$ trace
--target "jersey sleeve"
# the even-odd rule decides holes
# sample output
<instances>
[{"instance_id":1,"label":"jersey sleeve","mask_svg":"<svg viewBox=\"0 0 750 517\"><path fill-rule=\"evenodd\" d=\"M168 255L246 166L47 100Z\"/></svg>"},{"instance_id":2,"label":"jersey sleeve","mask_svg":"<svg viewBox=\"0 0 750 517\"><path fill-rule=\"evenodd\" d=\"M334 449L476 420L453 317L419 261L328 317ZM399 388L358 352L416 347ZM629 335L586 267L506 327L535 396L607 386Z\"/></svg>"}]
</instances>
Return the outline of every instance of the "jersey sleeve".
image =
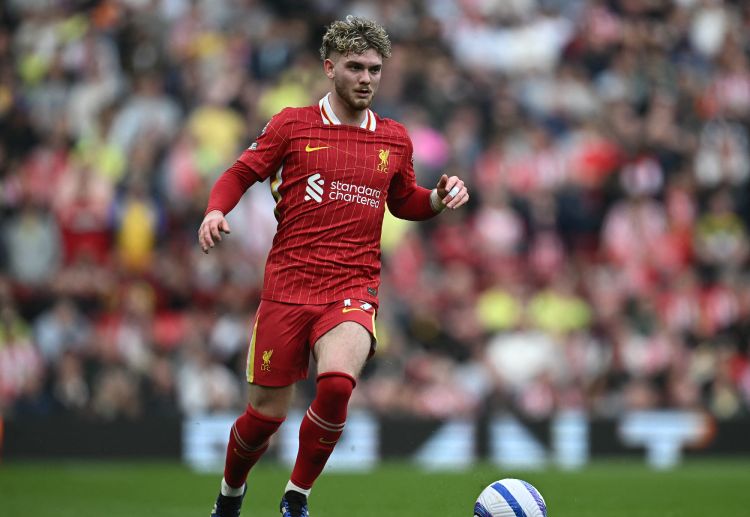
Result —
<instances>
[{"instance_id":1,"label":"jersey sleeve","mask_svg":"<svg viewBox=\"0 0 750 517\"><path fill-rule=\"evenodd\" d=\"M275 116L268 122L255 142L243 152L236 162L219 177L210 192L206 214L214 210L219 210L225 215L234 208L246 190L251 187L254 183L263 181L278 169L282 162L288 146L289 119L285 110Z\"/></svg>"},{"instance_id":2,"label":"jersey sleeve","mask_svg":"<svg viewBox=\"0 0 750 517\"><path fill-rule=\"evenodd\" d=\"M276 115L268 122L255 142L242 153L238 160L252 170L262 181L275 173L280 167L286 153L290 139L291 122L288 111L286 109Z\"/></svg>"},{"instance_id":3,"label":"jersey sleeve","mask_svg":"<svg viewBox=\"0 0 750 517\"><path fill-rule=\"evenodd\" d=\"M218 210L225 214L229 213L237 204L246 190L256 182L262 181L248 166L241 161L237 160L234 164L223 173L217 180L211 190L205 215L214 210Z\"/></svg>"},{"instance_id":4,"label":"jersey sleeve","mask_svg":"<svg viewBox=\"0 0 750 517\"><path fill-rule=\"evenodd\" d=\"M392 214L399 218L409 220L424 220L435 216L437 212L433 211L430 201L431 190L417 185L415 173L413 167L413 146L410 138L406 134L407 146L407 158L404 165L397 172L394 176L389 187L387 201L388 207Z\"/></svg>"}]
</instances>

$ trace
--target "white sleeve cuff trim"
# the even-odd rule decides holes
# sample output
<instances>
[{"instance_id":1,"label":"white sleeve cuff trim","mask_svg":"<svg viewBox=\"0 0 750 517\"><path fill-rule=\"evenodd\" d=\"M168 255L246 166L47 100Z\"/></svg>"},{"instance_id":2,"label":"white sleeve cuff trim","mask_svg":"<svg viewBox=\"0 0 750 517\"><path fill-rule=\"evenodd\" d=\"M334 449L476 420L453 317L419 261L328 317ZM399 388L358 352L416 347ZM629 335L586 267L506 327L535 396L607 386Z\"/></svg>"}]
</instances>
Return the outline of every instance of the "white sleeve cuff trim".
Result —
<instances>
[{"instance_id":1,"label":"white sleeve cuff trim","mask_svg":"<svg viewBox=\"0 0 750 517\"><path fill-rule=\"evenodd\" d=\"M437 192L437 188L434 188L430 194L430 203L431 207L434 212L439 213L443 211L447 207L439 197Z\"/></svg>"}]
</instances>

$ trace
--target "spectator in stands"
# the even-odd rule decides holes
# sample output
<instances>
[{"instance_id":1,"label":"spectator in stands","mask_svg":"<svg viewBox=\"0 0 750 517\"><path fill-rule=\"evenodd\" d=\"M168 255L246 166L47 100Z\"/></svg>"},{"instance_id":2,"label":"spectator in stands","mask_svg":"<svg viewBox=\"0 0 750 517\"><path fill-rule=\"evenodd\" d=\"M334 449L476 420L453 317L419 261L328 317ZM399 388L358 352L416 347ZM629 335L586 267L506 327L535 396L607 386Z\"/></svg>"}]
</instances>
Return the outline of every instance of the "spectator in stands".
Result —
<instances>
[{"instance_id":1,"label":"spectator in stands","mask_svg":"<svg viewBox=\"0 0 750 517\"><path fill-rule=\"evenodd\" d=\"M415 147L415 170L423 182L444 166L468 172L467 183L478 193L467 212L417 227L385 218L381 304L394 310L379 316L380 354L362 380L362 403L379 411L441 412L435 402L446 390L439 377L476 380L459 388L450 406L468 414L500 399L536 418L566 406L610 416L623 408L701 408L727 419L750 411L750 301L745 273L750 262L750 56L749 11L743 2L546 2L400 2L313 2L300 14L287 2L80 2L12 0L3 4L0 28L0 296L4 325L0 335L0 410L63 411L113 418L173 409L188 413L225 409L218 399L239 403L242 387L228 371L242 367L237 345L246 340L247 323L237 316L257 304L263 263L275 229L270 192L260 189L245 197L230 217L251 220L256 233L238 236L221 256L201 257L191 244L218 166L250 144L279 106L308 104L322 96L308 43L323 22L352 11L382 21L394 36L393 80L380 92L376 112L407 121ZM531 358L517 372L495 367L515 347ZM206 392L193 393L181 379L193 371ZM219 313L205 310L217 302L236 309ZM196 334L211 348L198 349Z\"/></svg>"}]
</instances>

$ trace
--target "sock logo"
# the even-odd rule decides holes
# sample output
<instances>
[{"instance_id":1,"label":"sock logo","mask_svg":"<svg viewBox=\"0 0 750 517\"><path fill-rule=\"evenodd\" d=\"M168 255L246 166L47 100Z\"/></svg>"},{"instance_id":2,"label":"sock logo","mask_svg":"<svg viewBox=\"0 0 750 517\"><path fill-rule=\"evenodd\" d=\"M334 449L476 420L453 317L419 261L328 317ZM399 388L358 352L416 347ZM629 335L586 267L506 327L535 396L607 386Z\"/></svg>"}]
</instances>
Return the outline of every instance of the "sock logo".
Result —
<instances>
[{"instance_id":1,"label":"sock logo","mask_svg":"<svg viewBox=\"0 0 750 517\"><path fill-rule=\"evenodd\" d=\"M237 447L234 447L233 450L234 454L241 458L245 460L250 460L254 459L252 457L242 453Z\"/></svg>"},{"instance_id":2,"label":"sock logo","mask_svg":"<svg viewBox=\"0 0 750 517\"><path fill-rule=\"evenodd\" d=\"M314 200L318 203L322 202L324 180L319 173L317 173L310 176L307 180L306 194L304 198L305 201Z\"/></svg>"}]
</instances>

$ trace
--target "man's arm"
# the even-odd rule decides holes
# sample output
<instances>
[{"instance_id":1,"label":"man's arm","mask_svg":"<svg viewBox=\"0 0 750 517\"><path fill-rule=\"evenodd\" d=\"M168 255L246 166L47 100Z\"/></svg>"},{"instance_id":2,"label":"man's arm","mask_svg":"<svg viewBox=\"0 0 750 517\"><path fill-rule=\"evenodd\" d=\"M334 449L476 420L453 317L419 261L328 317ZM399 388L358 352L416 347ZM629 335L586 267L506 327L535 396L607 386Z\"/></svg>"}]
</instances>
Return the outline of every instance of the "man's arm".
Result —
<instances>
[{"instance_id":1,"label":"man's arm","mask_svg":"<svg viewBox=\"0 0 750 517\"><path fill-rule=\"evenodd\" d=\"M247 165L238 159L234 164L221 175L212 188L209 197L208 204L203 221L199 229L199 243L205 254L209 249L222 240L221 233L229 234L231 231L229 225L224 216L234 208L246 190L256 182L263 180Z\"/></svg>"},{"instance_id":2,"label":"man's arm","mask_svg":"<svg viewBox=\"0 0 750 517\"><path fill-rule=\"evenodd\" d=\"M430 190L416 184L416 177L413 167L413 149L411 139L405 134L409 159L403 168L396 173L389 188L387 201L388 207L392 214L398 218L415 221L428 219L448 208L454 209L466 203L469 199L469 195L463 181L456 176L442 175L434 189Z\"/></svg>"},{"instance_id":3,"label":"man's arm","mask_svg":"<svg viewBox=\"0 0 750 517\"><path fill-rule=\"evenodd\" d=\"M393 215L401 219L416 221L429 219L441 211L439 204L439 200L435 199L436 203L433 202L433 194L431 190L416 185L413 189L399 197L397 197L391 192L388 197L387 203L390 211Z\"/></svg>"},{"instance_id":4,"label":"man's arm","mask_svg":"<svg viewBox=\"0 0 750 517\"><path fill-rule=\"evenodd\" d=\"M389 196L388 205L392 214L399 218L409 220L426 220L441 212L446 208L454 209L460 207L468 201L469 197L468 191L461 179L456 176L449 177L443 174L433 191L417 185L404 196L399 198L393 198Z\"/></svg>"},{"instance_id":5,"label":"man's arm","mask_svg":"<svg viewBox=\"0 0 750 517\"><path fill-rule=\"evenodd\" d=\"M245 150L236 162L220 176L211 190L205 215L198 232L198 242L205 254L222 240L221 233L231 233L225 215L235 207L246 190L255 183L264 180L280 167L288 145L289 118L284 111L272 118L263 130L255 143Z\"/></svg>"},{"instance_id":6,"label":"man's arm","mask_svg":"<svg viewBox=\"0 0 750 517\"><path fill-rule=\"evenodd\" d=\"M242 161L238 160L218 178L210 193L207 207L205 215L214 210L218 210L225 214L229 213L236 205L246 190L250 188L256 182L264 180Z\"/></svg>"}]
</instances>

